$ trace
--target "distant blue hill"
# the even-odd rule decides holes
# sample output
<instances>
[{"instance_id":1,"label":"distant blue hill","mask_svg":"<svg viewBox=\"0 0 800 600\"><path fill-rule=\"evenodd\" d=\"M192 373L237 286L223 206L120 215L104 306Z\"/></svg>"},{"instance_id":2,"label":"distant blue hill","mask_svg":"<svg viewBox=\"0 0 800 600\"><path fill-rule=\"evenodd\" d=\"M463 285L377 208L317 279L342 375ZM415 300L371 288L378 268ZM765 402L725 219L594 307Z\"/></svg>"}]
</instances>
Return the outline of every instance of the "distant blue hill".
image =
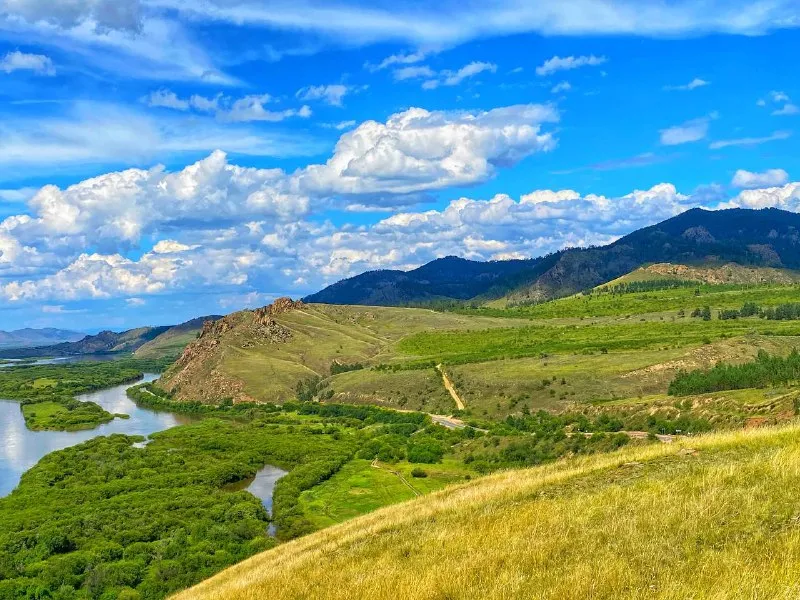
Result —
<instances>
[{"instance_id":1,"label":"distant blue hill","mask_svg":"<svg viewBox=\"0 0 800 600\"><path fill-rule=\"evenodd\" d=\"M81 339L86 335L83 333L53 328L45 328L39 329L26 328L12 331L0 331L0 348L11 348L32 347L48 345L64 342L73 342Z\"/></svg>"}]
</instances>

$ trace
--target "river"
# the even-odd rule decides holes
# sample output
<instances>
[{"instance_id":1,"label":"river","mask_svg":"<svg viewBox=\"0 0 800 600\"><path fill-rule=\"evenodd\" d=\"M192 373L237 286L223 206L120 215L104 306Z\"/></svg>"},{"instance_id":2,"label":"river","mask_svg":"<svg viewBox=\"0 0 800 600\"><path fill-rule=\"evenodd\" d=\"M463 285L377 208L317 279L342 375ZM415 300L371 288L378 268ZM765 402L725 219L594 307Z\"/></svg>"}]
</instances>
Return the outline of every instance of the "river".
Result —
<instances>
[{"instance_id":1,"label":"river","mask_svg":"<svg viewBox=\"0 0 800 600\"><path fill-rule=\"evenodd\" d=\"M124 384L102 390L77 396L78 400L95 402L111 414L128 414L130 419L117 419L90 430L68 432L46 431L31 431L26 427L19 402L0 399L0 492L0 497L8 495L17 485L23 473L32 467L48 453L79 444L95 437L116 434L147 436L162 430L196 421L198 417L138 407L126 394L126 390L134 384ZM272 495L275 483L285 472L267 464L253 479L242 482L237 489L245 489L260 499L269 511L272 505ZM158 378L157 374L147 373L138 383L153 381Z\"/></svg>"},{"instance_id":2,"label":"river","mask_svg":"<svg viewBox=\"0 0 800 600\"><path fill-rule=\"evenodd\" d=\"M0 368L7 368L22 365L28 366L49 365L78 362L105 362L115 360L119 357L113 354L88 354L84 355L80 355L63 357L49 358L21 359L0 359Z\"/></svg>"}]
</instances>

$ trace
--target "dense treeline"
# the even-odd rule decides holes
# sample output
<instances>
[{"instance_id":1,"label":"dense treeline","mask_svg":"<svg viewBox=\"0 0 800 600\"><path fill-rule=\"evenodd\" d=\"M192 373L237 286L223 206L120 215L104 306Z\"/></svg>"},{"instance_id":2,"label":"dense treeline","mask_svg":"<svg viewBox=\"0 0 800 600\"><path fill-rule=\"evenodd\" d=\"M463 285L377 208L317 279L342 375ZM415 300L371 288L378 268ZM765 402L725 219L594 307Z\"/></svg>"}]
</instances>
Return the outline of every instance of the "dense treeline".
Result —
<instances>
[{"instance_id":1,"label":"dense treeline","mask_svg":"<svg viewBox=\"0 0 800 600\"><path fill-rule=\"evenodd\" d=\"M0 397L7 399L35 401L40 399L49 400L55 397L69 397L137 380L143 373L143 368L128 361L109 361L107 362L86 362L48 365L25 365L3 368L0 372Z\"/></svg>"},{"instance_id":2,"label":"dense treeline","mask_svg":"<svg viewBox=\"0 0 800 600\"><path fill-rule=\"evenodd\" d=\"M267 534L268 517L259 500L247 492L225 492L224 485L253 476L265 463L291 470L274 489L274 516L282 539L307 532L309 526L296 511L296 499L300 492L328 478L354 453L356 437L340 427L311 423L305 425L272 423L266 418L244 424L230 420L207 419L195 425L176 428L153 436L154 441L142 448L131 445L137 439L119 435L95 439L85 444L50 454L24 475L18 488L0 504L0 600L39 598L126 598L157 599L184 588L275 543Z\"/></svg>"},{"instance_id":3,"label":"dense treeline","mask_svg":"<svg viewBox=\"0 0 800 600\"><path fill-rule=\"evenodd\" d=\"M139 406L189 414L256 418L263 415L280 412L319 417L330 421L358 427L363 427L375 424L412 424L416 428L430 424L430 418L423 413L403 412L367 405L354 405L303 401L287 402L281 405L266 403L242 403L234 404L231 400L227 400L218 405L205 404L198 402L176 401L171 393L161 388L155 383L145 383L128 389L126 394Z\"/></svg>"},{"instance_id":4,"label":"dense treeline","mask_svg":"<svg viewBox=\"0 0 800 600\"><path fill-rule=\"evenodd\" d=\"M314 415L327 418L346 418L361 421L366 425L378 423L387 424L411 424L419 427L430 424L430 417L422 413L414 412L401 412L368 405L326 404L310 402L306 403L285 403L282 408L286 411L294 411L302 415Z\"/></svg>"},{"instance_id":5,"label":"dense treeline","mask_svg":"<svg viewBox=\"0 0 800 600\"><path fill-rule=\"evenodd\" d=\"M724 309L719 311L719 319L726 320L756 316L769 320L785 321L790 320L800 320L800 303L785 303L777 305L773 307L762 307L754 303L750 302L744 304L740 309Z\"/></svg>"},{"instance_id":6,"label":"dense treeline","mask_svg":"<svg viewBox=\"0 0 800 600\"><path fill-rule=\"evenodd\" d=\"M737 365L720 363L710 370L681 371L669 385L669 394L679 396L698 394L728 390L752 388L760 388L777 385L785 385L800 380L800 353L794 349L787 357L773 356L762 350L753 362Z\"/></svg>"},{"instance_id":7,"label":"dense treeline","mask_svg":"<svg viewBox=\"0 0 800 600\"><path fill-rule=\"evenodd\" d=\"M796 320L800 319L800 303L788 303L786 304L781 304L775 307L770 307L762 309L760 313L763 318L770 320Z\"/></svg>"},{"instance_id":8,"label":"dense treeline","mask_svg":"<svg viewBox=\"0 0 800 600\"><path fill-rule=\"evenodd\" d=\"M342 363L335 361L331 364L330 371L331 375L335 375L348 372L365 369L365 365L361 363L354 363L350 364Z\"/></svg>"},{"instance_id":9,"label":"dense treeline","mask_svg":"<svg viewBox=\"0 0 800 600\"><path fill-rule=\"evenodd\" d=\"M633 281L629 282L616 284L611 286L605 285L596 290L602 293L608 293L614 295L632 294L637 293L649 292L687 288L698 288L701 282L688 280L654 279L654 280Z\"/></svg>"},{"instance_id":10,"label":"dense treeline","mask_svg":"<svg viewBox=\"0 0 800 600\"><path fill-rule=\"evenodd\" d=\"M140 407L193 415L226 416L233 416L254 418L261 415L278 412L282 410L280 406L269 403L261 403L257 404L247 403L234 404L232 399L225 399L218 405L208 404L197 401L183 401L174 399L174 395L170 392L161 388L155 383L145 383L130 387L127 391L127 396Z\"/></svg>"}]
</instances>

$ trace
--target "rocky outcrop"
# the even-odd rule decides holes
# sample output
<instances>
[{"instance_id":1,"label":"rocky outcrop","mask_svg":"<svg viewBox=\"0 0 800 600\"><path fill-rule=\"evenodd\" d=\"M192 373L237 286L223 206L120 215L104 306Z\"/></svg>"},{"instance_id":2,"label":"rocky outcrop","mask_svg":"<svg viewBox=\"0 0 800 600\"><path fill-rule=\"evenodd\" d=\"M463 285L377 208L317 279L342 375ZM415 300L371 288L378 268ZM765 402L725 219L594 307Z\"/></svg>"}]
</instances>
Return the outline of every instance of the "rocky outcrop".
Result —
<instances>
[{"instance_id":1,"label":"rocky outcrop","mask_svg":"<svg viewBox=\"0 0 800 600\"><path fill-rule=\"evenodd\" d=\"M693 241L699 244L711 244L717 241L712 234L703 226L697 226L686 229L681 236L685 239Z\"/></svg>"},{"instance_id":2,"label":"rocky outcrop","mask_svg":"<svg viewBox=\"0 0 800 600\"><path fill-rule=\"evenodd\" d=\"M800 278L796 272L766 267L753 267L730 263L715 267L694 266L666 263L657 263L640 269L641 272L648 273L659 277L672 278L701 282L714 285L723 284L757 284L766 283L789 284L798 282Z\"/></svg>"},{"instance_id":3,"label":"rocky outcrop","mask_svg":"<svg viewBox=\"0 0 800 600\"><path fill-rule=\"evenodd\" d=\"M213 321L206 321L196 340L187 346L178 360L160 380L160 385L182 400L197 400L208 403L215 403L230 397L237 402L254 400L245 393L242 382L225 374L220 367L225 351L232 348L245 349L270 344L284 344L292 339L292 330L275 319L280 316L304 307L303 302L280 297L273 304L257 309L238 312Z\"/></svg>"}]
</instances>

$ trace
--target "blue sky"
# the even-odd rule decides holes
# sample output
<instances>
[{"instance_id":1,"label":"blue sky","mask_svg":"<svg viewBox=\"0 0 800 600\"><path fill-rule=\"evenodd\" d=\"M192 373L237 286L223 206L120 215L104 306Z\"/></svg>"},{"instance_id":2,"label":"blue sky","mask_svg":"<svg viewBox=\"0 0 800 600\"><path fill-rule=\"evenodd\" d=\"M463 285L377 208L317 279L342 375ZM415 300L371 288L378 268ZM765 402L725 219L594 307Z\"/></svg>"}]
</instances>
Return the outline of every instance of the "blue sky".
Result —
<instances>
[{"instance_id":1,"label":"blue sky","mask_svg":"<svg viewBox=\"0 0 800 600\"><path fill-rule=\"evenodd\" d=\"M568 246L603 243L692 207L769 206L800 210L800 157L795 150L800 110L800 77L793 61L800 35L800 10L793 0L687 2L608 0L431 3L275 2L248 0L76 0L54 6L40 0L0 0L0 328L55 326L87 330L179 322L200 315L263 305L279 295L301 296L347 276L377 268L411 268L449 253L480 260L536 256Z\"/></svg>"}]
</instances>

